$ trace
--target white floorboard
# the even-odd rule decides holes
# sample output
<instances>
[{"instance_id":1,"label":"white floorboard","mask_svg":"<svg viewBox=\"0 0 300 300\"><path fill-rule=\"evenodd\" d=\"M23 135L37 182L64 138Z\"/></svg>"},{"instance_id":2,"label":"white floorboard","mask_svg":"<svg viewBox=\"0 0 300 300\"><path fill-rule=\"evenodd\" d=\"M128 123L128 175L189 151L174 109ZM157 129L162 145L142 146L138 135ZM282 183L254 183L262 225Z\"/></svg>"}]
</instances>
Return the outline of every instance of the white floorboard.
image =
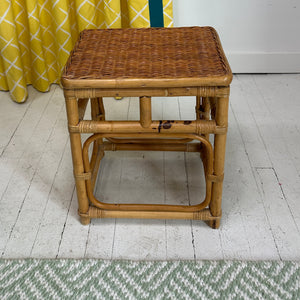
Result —
<instances>
[{"instance_id":1,"label":"white floorboard","mask_svg":"<svg viewBox=\"0 0 300 300\"><path fill-rule=\"evenodd\" d=\"M220 230L212 230L202 221L172 220L148 220L94 219L89 226L81 226L77 213L77 199L74 182L63 94L58 86L53 85L49 93L40 93L30 87L28 101L21 105L11 102L8 93L0 92L0 254L2 258L38 257L45 258L61 257L148 260L181 259L230 259L255 260L266 259L299 260L300 256L300 100L300 74L280 74L276 75L235 75L231 89L225 175L223 193L223 215ZM202 162L196 153L159 152L107 152L102 162L94 196L107 202L116 203L145 202L176 204L196 204L205 197ZM195 99L191 97L176 98L152 98L152 119L195 119ZM134 120L139 118L139 104L137 98L125 98L118 101L112 98L105 98L106 119L117 120L127 119Z\"/></svg>"}]
</instances>

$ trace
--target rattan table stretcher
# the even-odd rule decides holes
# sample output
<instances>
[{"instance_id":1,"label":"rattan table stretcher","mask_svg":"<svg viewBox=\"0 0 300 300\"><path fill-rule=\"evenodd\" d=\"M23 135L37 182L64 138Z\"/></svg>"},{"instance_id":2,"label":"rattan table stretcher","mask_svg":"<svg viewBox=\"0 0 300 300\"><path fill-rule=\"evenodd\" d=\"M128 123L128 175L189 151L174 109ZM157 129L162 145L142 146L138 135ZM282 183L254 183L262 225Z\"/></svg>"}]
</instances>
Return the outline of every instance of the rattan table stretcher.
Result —
<instances>
[{"instance_id":1,"label":"rattan table stretcher","mask_svg":"<svg viewBox=\"0 0 300 300\"><path fill-rule=\"evenodd\" d=\"M83 30L66 64L62 77L66 105L75 179L79 206L78 210L82 224L88 224L91 218L149 218L205 220L213 228L218 228L220 224L221 212L222 186L224 171L225 150L228 116L229 85L232 79L232 74L216 32L212 27L186 27L182 28L105 29ZM134 150L199 152L204 166L206 193L204 201L197 205L188 206L180 205L135 204L111 204L100 201L94 196L93 191L100 163L106 151L115 151L118 150ZM196 96L196 120L151 120L151 97L166 97L169 96ZM128 97L140 97L140 121L106 121L102 97ZM91 120L84 120L85 109L89 101L91 105ZM91 135L82 145L81 133L90 133ZM91 158L89 158L89 148L92 143L93 147ZM214 141L210 144L209 135L214 135Z\"/></svg>"}]
</instances>

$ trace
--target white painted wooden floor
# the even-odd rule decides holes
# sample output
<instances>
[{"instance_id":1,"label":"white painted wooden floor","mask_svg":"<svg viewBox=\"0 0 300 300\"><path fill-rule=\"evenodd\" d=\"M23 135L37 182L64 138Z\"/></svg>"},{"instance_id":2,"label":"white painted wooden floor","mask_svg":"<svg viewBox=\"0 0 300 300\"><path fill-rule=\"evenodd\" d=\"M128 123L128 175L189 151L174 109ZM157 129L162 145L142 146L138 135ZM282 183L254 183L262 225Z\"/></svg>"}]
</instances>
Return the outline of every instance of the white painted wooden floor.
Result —
<instances>
[{"instance_id":1,"label":"white painted wooden floor","mask_svg":"<svg viewBox=\"0 0 300 300\"><path fill-rule=\"evenodd\" d=\"M269 259L300 260L300 74L284 75L239 75L234 77L230 102L230 117L223 198L223 216L220 230L212 230L202 221L128 220L93 220L90 226L80 225L77 215L77 201L73 178L63 94L59 86L52 86L50 93L40 93L30 88L30 97L25 104L19 105L10 101L8 93L0 92L0 254L2 258L39 257L53 258L58 257L152 260L173 259ZM198 155L192 153L142 152L108 152L104 159L95 194L106 201L143 202L152 200L156 203L197 203L203 194L202 165ZM194 98L187 98L153 99L153 119L194 119ZM104 99L109 119L136 119L138 114L138 103L136 98L120 100Z\"/></svg>"}]
</instances>

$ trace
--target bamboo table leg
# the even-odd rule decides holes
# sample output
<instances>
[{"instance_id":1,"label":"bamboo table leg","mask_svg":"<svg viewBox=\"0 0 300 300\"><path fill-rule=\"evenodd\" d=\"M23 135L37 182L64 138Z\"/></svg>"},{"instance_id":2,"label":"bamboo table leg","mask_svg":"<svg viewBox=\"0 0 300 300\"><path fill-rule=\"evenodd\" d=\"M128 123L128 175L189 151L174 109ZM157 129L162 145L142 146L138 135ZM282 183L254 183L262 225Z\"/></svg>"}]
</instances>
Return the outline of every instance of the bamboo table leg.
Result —
<instances>
[{"instance_id":1,"label":"bamboo table leg","mask_svg":"<svg viewBox=\"0 0 300 300\"><path fill-rule=\"evenodd\" d=\"M80 133L70 133L70 140L72 156L74 173L78 200L79 210L79 214L84 214L88 212L89 206L89 202L87 196L85 181L85 176L83 163L82 152L81 138ZM79 116L77 99L73 97L68 97L70 98L66 98L66 106L68 121L69 126L73 126L78 124L79 120ZM80 219L82 224L85 225L90 223L90 218L85 216L81 216Z\"/></svg>"},{"instance_id":2,"label":"bamboo table leg","mask_svg":"<svg viewBox=\"0 0 300 300\"><path fill-rule=\"evenodd\" d=\"M221 134L216 134L214 140L214 175L219 178L218 182L214 182L212 188L212 198L210 204L210 210L213 217L221 216L222 187L223 183L224 165L225 159L226 137L226 132ZM215 115L217 125L227 127L228 125L228 111L229 97L223 97L221 98L217 98L216 109L216 117ZM215 229L219 228L220 224L220 218L215 220L208 222L209 226Z\"/></svg>"},{"instance_id":3,"label":"bamboo table leg","mask_svg":"<svg viewBox=\"0 0 300 300\"><path fill-rule=\"evenodd\" d=\"M202 114L201 119L208 120L210 119L210 104L209 97L202 97ZM209 134L205 134L203 135L208 141L209 139Z\"/></svg>"}]
</instances>

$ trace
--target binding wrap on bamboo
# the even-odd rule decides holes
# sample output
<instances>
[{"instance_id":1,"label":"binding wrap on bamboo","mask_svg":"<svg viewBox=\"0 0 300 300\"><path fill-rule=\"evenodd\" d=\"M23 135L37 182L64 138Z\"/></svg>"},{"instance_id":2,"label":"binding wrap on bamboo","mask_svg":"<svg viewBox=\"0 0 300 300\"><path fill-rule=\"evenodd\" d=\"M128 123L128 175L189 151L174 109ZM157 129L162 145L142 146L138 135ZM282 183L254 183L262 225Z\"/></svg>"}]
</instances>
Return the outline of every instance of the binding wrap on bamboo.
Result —
<instances>
[{"instance_id":1,"label":"binding wrap on bamboo","mask_svg":"<svg viewBox=\"0 0 300 300\"><path fill-rule=\"evenodd\" d=\"M218 183L223 182L224 177L224 173L220 175L213 175L215 174L209 175L206 176L207 180L211 181L212 182Z\"/></svg>"},{"instance_id":2,"label":"binding wrap on bamboo","mask_svg":"<svg viewBox=\"0 0 300 300\"><path fill-rule=\"evenodd\" d=\"M77 173L76 175L74 171L74 177L76 180L90 180L92 177L92 173L90 172L78 174Z\"/></svg>"}]
</instances>

